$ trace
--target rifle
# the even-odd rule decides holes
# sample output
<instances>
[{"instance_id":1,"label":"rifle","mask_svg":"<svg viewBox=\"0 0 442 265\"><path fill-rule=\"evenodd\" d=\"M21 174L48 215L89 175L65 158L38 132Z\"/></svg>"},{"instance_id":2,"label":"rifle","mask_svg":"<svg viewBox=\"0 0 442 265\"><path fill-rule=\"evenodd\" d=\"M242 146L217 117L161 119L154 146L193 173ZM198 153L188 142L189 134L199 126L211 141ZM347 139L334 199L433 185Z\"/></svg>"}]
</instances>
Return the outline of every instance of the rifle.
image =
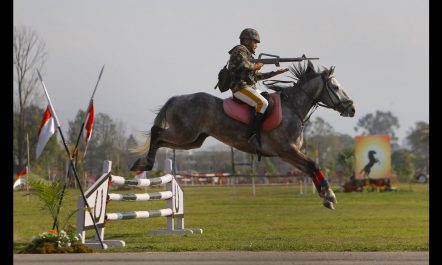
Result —
<instances>
[{"instance_id":1,"label":"rifle","mask_svg":"<svg viewBox=\"0 0 442 265\"><path fill-rule=\"evenodd\" d=\"M273 55L264 53L260 53L262 54L259 54L258 59L251 59L251 62L254 63L273 64L278 67L280 66L280 62L299 62L305 60L319 60L319 58L307 58L303 53L302 57L290 58L280 58L280 56ZM273 58L267 58L263 59L261 58L263 55L271 57L275 57Z\"/></svg>"}]
</instances>

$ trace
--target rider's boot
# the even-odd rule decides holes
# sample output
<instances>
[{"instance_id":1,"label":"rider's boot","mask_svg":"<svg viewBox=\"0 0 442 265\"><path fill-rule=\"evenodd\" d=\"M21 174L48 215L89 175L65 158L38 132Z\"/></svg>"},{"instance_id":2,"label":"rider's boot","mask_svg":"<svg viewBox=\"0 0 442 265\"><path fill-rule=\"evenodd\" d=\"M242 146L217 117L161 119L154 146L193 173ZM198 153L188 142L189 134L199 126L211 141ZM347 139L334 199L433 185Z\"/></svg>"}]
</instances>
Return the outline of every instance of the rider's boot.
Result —
<instances>
[{"instance_id":1,"label":"rider's boot","mask_svg":"<svg viewBox=\"0 0 442 265\"><path fill-rule=\"evenodd\" d=\"M252 145L257 150L259 150L261 146L260 136L260 132L261 126L263 120L264 114L257 112L255 112L255 114L253 117L253 119L250 125L250 135L248 141L248 143Z\"/></svg>"}]
</instances>

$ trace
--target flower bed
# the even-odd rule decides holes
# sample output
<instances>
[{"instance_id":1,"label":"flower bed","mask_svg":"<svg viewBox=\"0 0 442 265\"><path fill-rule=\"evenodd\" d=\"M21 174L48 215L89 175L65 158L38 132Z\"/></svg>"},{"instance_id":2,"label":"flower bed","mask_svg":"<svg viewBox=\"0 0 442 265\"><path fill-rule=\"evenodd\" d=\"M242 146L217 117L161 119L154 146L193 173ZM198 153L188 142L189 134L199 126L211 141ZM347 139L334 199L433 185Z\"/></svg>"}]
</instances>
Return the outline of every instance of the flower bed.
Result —
<instances>
[{"instance_id":1,"label":"flower bed","mask_svg":"<svg viewBox=\"0 0 442 265\"><path fill-rule=\"evenodd\" d=\"M48 254L51 253L89 253L93 251L85 245L81 243L78 237L75 233L75 230L71 229L66 232L62 230L58 233L54 230L50 230L33 237L31 243L20 253Z\"/></svg>"}]
</instances>

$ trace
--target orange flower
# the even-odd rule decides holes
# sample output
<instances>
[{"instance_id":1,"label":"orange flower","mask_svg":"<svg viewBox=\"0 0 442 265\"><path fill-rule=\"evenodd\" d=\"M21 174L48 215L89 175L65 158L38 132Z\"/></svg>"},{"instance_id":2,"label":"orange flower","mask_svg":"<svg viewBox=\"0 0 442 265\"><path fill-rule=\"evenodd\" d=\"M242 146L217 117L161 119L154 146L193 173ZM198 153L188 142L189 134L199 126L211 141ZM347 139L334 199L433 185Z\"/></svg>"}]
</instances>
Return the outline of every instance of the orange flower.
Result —
<instances>
[{"instance_id":1,"label":"orange flower","mask_svg":"<svg viewBox=\"0 0 442 265\"><path fill-rule=\"evenodd\" d=\"M54 229L50 229L49 232L52 233L56 233L56 230Z\"/></svg>"}]
</instances>

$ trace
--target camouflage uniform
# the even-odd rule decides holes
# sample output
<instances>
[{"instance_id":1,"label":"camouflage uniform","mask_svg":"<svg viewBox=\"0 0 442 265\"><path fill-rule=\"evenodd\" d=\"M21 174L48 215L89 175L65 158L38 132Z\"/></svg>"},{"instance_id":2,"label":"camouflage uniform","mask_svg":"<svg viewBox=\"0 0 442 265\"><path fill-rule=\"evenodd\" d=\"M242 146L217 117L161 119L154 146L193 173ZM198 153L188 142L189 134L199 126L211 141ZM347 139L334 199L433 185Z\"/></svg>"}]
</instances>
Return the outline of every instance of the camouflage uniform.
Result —
<instances>
[{"instance_id":1,"label":"camouflage uniform","mask_svg":"<svg viewBox=\"0 0 442 265\"><path fill-rule=\"evenodd\" d=\"M261 145L260 138L260 130L263 119L268 106L268 102L260 93L259 89L256 89L255 85L257 81L269 78L275 76L275 72L262 73L257 70L255 70L254 63L251 62L253 51L251 47L248 48L243 44L236 46L229 51L230 57L228 69L230 70L231 76L231 89L234 97L255 108L255 111L249 127L249 136L248 141L255 149L258 153L258 160L260 160L260 154L259 150ZM247 28L242 31L240 35L241 43L243 39L249 39L255 41L256 43L260 43L260 38L258 33L255 29ZM254 45L254 43L249 44Z\"/></svg>"},{"instance_id":2,"label":"camouflage uniform","mask_svg":"<svg viewBox=\"0 0 442 265\"><path fill-rule=\"evenodd\" d=\"M229 51L230 57L228 69L231 71L232 80L231 87L232 92L234 93L246 87L252 87L254 88L257 81L269 78L274 76L275 72L262 73L254 70L254 64L250 62L250 59L253 59L253 55L246 46L242 45L237 45Z\"/></svg>"}]
</instances>

